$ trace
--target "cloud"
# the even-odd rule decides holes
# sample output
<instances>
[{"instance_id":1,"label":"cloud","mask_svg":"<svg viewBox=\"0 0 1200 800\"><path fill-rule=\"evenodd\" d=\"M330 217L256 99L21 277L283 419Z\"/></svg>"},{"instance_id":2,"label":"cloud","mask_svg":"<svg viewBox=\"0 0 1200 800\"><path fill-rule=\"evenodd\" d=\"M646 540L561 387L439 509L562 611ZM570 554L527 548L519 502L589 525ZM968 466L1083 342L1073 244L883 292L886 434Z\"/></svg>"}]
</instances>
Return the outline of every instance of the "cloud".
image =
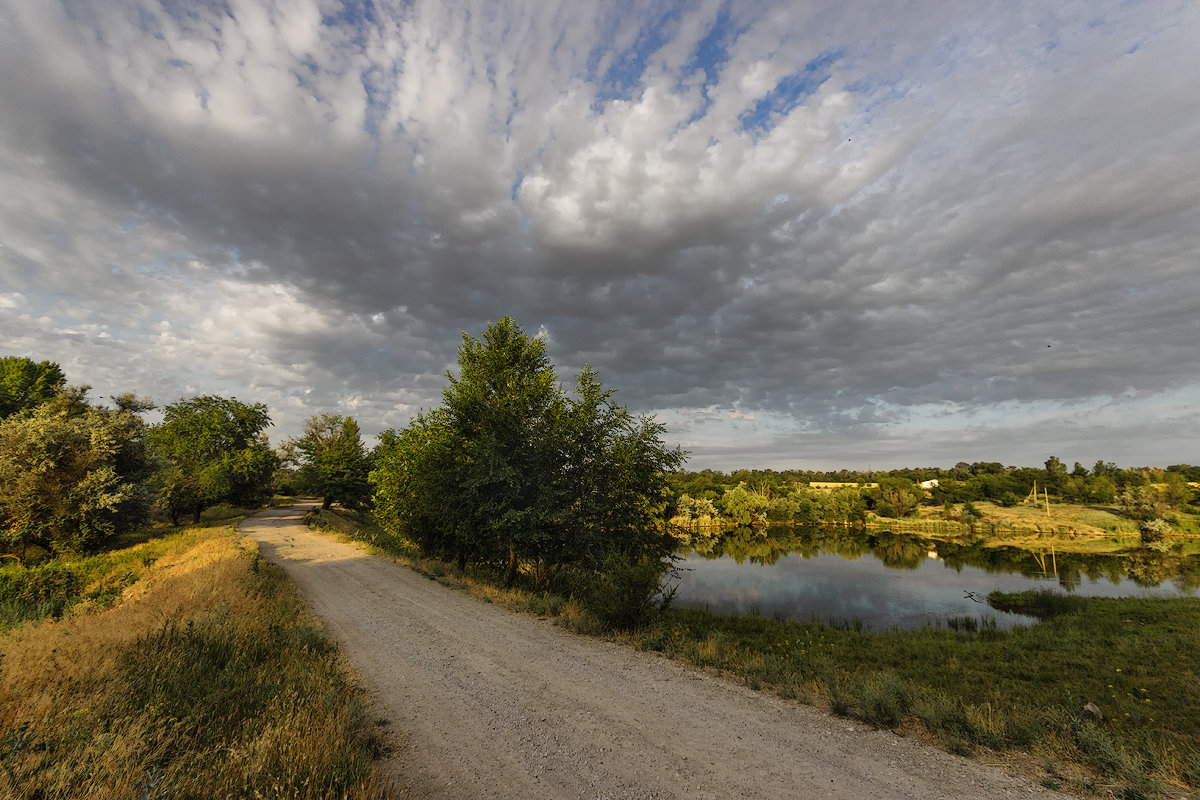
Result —
<instances>
[{"instance_id":1,"label":"cloud","mask_svg":"<svg viewBox=\"0 0 1200 800\"><path fill-rule=\"evenodd\" d=\"M1192 90L1200 12L1183 3L1012 4L993 10L936 2L883 10L831 4L629 3L622 7L544 3L114 2L16 0L0 16L0 281L0 332L12 352L60 361L72 379L109 393L134 388L167 403L188 392L220 391L270 403L283 436L313 413L351 410L372 434L435 402L461 335L509 313L546 339L565 378L587 360L632 408L660 412L701 459L855 466L960 461L960 449L997 450L979 459L1039 463L1049 442L1066 450L1106 443L1105 459L1187 461L1179 439L1143 422L1163 396L1177 399L1176 420L1194 418L1200 355L1193 342L1200 283L1200 97Z\"/></svg>"}]
</instances>

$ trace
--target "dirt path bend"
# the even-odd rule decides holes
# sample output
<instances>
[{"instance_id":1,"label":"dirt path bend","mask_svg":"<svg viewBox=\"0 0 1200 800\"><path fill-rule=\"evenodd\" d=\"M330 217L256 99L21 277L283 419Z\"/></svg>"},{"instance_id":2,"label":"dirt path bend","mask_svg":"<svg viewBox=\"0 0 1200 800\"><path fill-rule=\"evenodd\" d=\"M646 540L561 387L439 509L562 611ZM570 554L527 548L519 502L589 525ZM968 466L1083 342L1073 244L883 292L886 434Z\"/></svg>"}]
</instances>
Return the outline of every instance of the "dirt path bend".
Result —
<instances>
[{"instance_id":1,"label":"dirt path bend","mask_svg":"<svg viewBox=\"0 0 1200 800\"><path fill-rule=\"evenodd\" d=\"M300 520L306 506L268 511L243 522L240 530L257 541L264 556L282 565L362 676L377 705L376 714L389 720L400 745L387 767L399 797L426 798L852 798L856 800L1049 797L1055 794L979 764L726 682L664 658L569 633L546 621L508 612L432 581L408 569L310 531Z\"/></svg>"}]
</instances>

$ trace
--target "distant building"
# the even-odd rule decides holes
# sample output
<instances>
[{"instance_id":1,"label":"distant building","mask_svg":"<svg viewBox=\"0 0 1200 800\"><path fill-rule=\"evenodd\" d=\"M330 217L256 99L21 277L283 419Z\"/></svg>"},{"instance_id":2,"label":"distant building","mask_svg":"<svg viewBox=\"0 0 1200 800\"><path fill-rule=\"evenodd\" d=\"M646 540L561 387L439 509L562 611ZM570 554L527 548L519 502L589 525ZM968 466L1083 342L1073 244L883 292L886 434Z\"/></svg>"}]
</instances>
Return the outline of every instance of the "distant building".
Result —
<instances>
[{"instance_id":1,"label":"distant building","mask_svg":"<svg viewBox=\"0 0 1200 800\"><path fill-rule=\"evenodd\" d=\"M920 488L926 491L929 491L939 486L939 479L930 479L919 483Z\"/></svg>"}]
</instances>

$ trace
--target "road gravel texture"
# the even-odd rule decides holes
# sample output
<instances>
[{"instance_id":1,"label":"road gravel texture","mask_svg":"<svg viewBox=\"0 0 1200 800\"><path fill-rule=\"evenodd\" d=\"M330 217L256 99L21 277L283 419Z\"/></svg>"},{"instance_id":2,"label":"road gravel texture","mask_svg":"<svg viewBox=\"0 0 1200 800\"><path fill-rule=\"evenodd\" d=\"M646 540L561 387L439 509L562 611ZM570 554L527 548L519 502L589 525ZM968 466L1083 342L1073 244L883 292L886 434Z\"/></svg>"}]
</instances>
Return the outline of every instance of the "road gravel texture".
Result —
<instances>
[{"instance_id":1,"label":"road gravel texture","mask_svg":"<svg viewBox=\"0 0 1200 800\"><path fill-rule=\"evenodd\" d=\"M405 798L586 798L590 800L672 798L844 798L858 800L1062 797L1005 772L724 680L662 657L567 632L547 621L510 612L422 576L408 568L307 529L301 518L311 505L266 511L241 523L242 532L257 541L263 556L283 566L357 671L375 703L374 716L388 719L396 747L384 767L395 796Z\"/></svg>"}]
</instances>

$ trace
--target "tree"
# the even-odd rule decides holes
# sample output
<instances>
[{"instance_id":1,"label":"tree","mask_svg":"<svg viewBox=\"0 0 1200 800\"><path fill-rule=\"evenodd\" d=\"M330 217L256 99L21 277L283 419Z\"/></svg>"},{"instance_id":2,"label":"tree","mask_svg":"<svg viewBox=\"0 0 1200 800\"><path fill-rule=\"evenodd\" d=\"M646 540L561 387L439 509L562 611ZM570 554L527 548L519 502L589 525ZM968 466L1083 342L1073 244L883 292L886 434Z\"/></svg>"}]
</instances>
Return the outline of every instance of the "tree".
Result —
<instances>
[{"instance_id":1,"label":"tree","mask_svg":"<svg viewBox=\"0 0 1200 800\"><path fill-rule=\"evenodd\" d=\"M895 518L912 516L925 498L922 490L911 481L904 478L880 477L878 488L870 490L868 495L874 503L874 510L879 516Z\"/></svg>"},{"instance_id":2,"label":"tree","mask_svg":"<svg viewBox=\"0 0 1200 800\"><path fill-rule=\"evenodd\" d=\"M36 545L54 553L85 550L146 520L153 496L149 484L155 464L144 442L145 425L138 414L151 406L126 395L116 398L117 409L89 405L86 400L87 387L70 388L24 414L14 415L0 422L0 535L5 546L24 555L28 545Z\"/></svg>"},{"instance_id":3,"label":"tree","mask_svg":"<svg viewBox=\"0 0 1200 800\"><path fill-rule=\"evenodd\" d=\"M1138 486L1125 488L1116 496L1116 503L1119 509L1129 518L1142 522L1165 516L1170 510L1161 491L1154 486Z\"/></svg>"},{"instance_id":4,"label":"tree","mask_svg":"<svg viewBox=\"0 0 1200 800\"><path fill-rule=\"evenodd\" d=\"M1044 485L1055 494L1062 495L1067 482L1068 474L1067 468L1060 459L1055 456L1052 456L1045 461Z\"/></svg>"},{"instance_id":5,"label":"tree","mask_svg":"<svg viewBox=\"0 0 1200 800\"><path fill-rule=\"evenodd\" d=\"M679 468L685 457L681 450L665 448L662 439L666 427L646 416L635 416L613 400L614 391L604 389L596 373L586 364L577 377L575 393L566 403L563 426L556 429L567 457L557 479L557 496L567 511L560 523L559 537L568 543L562 554L564 561L577 560L592 566L603 562L614 551L635 562L656 563L675 548L661 523L670 495L667 474Z\"/></svg>"},{"instance_id":6,"label":"tree","mask_svg":"<svg viewBox=\"0 0 1200 800\"><path fill-rule=\"evenodd\" d=\"M370 460L362 442L357 422L351 417L324 414L310 418L305 424L305 435L289 443L298 455L299 465L296 476L297 484L300 491L323 497L323 508L328 508L335 502L352 510L361 506L370 496L369 480Z\"/></svg>"},{"instance_id":7,"label":"tree","mask_svg":"<svg viewBox=\"0 0 1200 800\"><path fill-rule=\"evenodd\" d=\"M204 509L221 502L251 507L261 504L267 496L278 458L269 446L264 431L271 423L265 404L246 405L233 398L208 395L180 401L165 407L163 423L148 430L148 440L165 465L159 475L160 501L176 525L183 513L190 512L197 524Z\"/></svg>"},{"instance_id":8,"label":"tree","mask_svg":"<svg viewBox=\"0 0 1200 800\"><path fill-rule=\"evenodd\" d=\"M761 525L766 523L770 503L760 494L749 490L744 482L740 482L737 486L724 492L721 505L727 518L734 523L742 526Z\"/></svg>"},{"instance_id":9,"label":"tree","mask_svg":"<svg viewBox=\"0 0 1200 800\"><path fill-rule=\"evenodd\" d=\"M371 474L377 516L388 530L414 540L428 552L498 567L505 585L511 584L524 568L538 585L545 585L568 569L593 577L622 558L624 566L654 563L661 576L661 558L671 551L660 521L669 495L665 473L678 467L684 455L662 445L663 427L647 417L636 417L616 403L587 366L581 371L572 397L561 390L541 339L529 335L510 317L489 325L479 340L465 333L459 351L458 374L449 373L441 407L417 416L406 430L385 432L375 453L375 468Z\"/></svg>"},{"instance_id":10,"label":"tree","mask_svg":"<svg viewBox=\"0 0 1200 800\"><path fill-rule=\"evenodd\" d=\"M59 365L49 361L35 362L26 357L6 356L0 358L0 421L15 414L35 407L53 398L64 388L65 378Z\"/></svg>"}]
</instances>

